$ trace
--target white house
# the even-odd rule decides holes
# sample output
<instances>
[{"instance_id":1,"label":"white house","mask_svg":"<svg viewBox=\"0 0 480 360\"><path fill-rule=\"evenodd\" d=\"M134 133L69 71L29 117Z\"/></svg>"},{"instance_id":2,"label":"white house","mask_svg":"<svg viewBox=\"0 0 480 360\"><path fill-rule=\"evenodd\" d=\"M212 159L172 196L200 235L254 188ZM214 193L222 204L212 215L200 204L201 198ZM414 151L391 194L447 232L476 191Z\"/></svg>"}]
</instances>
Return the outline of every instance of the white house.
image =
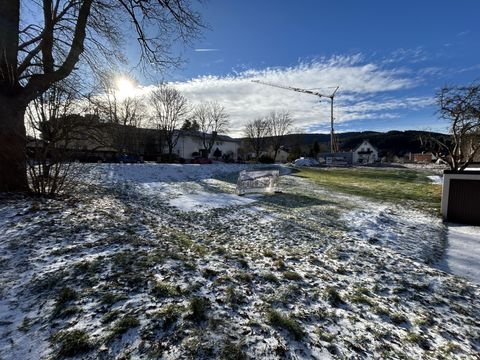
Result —
<instances>
[{"instance_id":1,"label":"white house","mask_svg":"<svg viewBox=\"0 0 480 360\"><path fill-rule=\"evenodd\" d=\"M202 135L200 132L190 131L181 131L176 145L173 152L180 157L188 160L192 158L194 153L200 153L204 147L202 141ZM213 153L217 148L222 152L222 156L227 154L232 160L237 160L238 156L238 150L240 146L240 140L235 139L225 135L217 135L209 157L213 157ZM212 134L207 134L208 138Z\"/></svg>"},{"instance_id":2,"label":"white house","mask_svg":"<svg viewBox=\"0 0 480 360\"><path fill-rule=\"evenodd\" d=\"M367 140L363 140L363 142L353 150L353 164L369 164L373 163L379 159L378 154L378 150Z\"/></svg>"},{"instance_id":3,"label":"white house","mask_svg":"<svg viewBox=\"0 0 480 360\"><path fill-rule=\"evenodd\" d=\"M286 148L285 149L282 145L278 150L276 155L275 162L280 163L285 163L288 161L289 153ZM265 156L267 156L273 159L275 155L275 151L270 147L267 151L263 151L260 153L260 157ZM255 154L256 153L252 152L248 154L251 159L255 158Z\"/></svg>"}]
</instances>

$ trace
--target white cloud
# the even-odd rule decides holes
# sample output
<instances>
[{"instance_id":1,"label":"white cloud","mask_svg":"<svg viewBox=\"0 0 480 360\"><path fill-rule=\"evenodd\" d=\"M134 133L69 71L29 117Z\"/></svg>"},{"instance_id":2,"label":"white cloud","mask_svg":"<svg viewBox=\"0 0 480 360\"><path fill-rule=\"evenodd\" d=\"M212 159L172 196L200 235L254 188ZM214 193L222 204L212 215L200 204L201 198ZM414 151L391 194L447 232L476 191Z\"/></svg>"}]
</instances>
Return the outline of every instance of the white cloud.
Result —
<instances>
[{"instance_id":1,"label":"white cloud","mask_svg":"<svg viewBox=\"0 0 480 360\"><path fill-rule=\"evenodd\" d=\"M400 48L393 51L385 61L387 63L397 63L402 62L413 63L417 63L425 61L429 58L429 56L422 46L419 46L415 48Z\"/></svg>"},{"instance_id":2,"label":"white cloud","mask_svg":"<svg viewBox=\"0 0 480 360\"><path fill-rule=\"evenodd\" d=\"M197 48L193 50L196 52L216 52L221 50L214 48L213 48Z\"/></svg>"},{"instance_id":3,"label":"white cloud","mask_svg":"<svg viewBox=\"0 0 480 360\"><path fill-rule=\"evenodd\" d=\"M306 63L300 63L296 66L280 68L251 69L224 76L204 76L181 82L172 82L193 104L214 100L222 104L230 115L231 127L230 135L241 137L245 123L253 119L264 116L273 110L288 110L292 115L296 127L312 131L330 123L330 100L310 95L254 83L254 79L281 85L315 90L327 94L333 92L333 87L340 86L335 101L335 119L337 123L369 119L391 119L399 117L398 112L407 109L418 109L431 105L433 99L421 97L394 97L389 93L414 88L419 82L404 68L391 68L370 62L365 62L361 54L350 56L337 56Z\"/></svg>"},{"instance_id":4,"label":"white cloud","mask_svg":"<svg viewBox=\"0 0 480 360\"><path fill-rule=\"evenodd\" d=\"M462 37L470 34L471 32L470 30L466 30L458 33L457 34L458 37Z\"/></svg>"}]
</instances>

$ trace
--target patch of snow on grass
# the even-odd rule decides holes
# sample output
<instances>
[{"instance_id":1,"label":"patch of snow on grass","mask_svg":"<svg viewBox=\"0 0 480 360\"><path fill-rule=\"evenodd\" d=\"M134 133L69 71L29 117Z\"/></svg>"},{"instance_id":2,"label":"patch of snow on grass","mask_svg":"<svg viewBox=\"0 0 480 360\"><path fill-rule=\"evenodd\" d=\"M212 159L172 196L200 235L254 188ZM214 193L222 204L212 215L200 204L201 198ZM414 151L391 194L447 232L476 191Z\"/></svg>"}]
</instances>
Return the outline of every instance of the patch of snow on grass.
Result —
<instances>
[{"instance_id":1,"label":"patch of snow on grass","mask_svg":"<svg viewBox=\"0 0 480 360\"><path fill-rule=\"evenodd\" d=\"M426 176L432 181L433 184L440 184L440 186L443 182L443 177L439 175L428 175L430 176Z\"/></svg>"},{"instance_id":2,"label":"patch of snow on grass","mask_svg":"<svg viewBox=\"0 0 480 360\"><path fill-rule=\"evenodd\" d=\"M76 330L86 335L92 347L88 352L75 354L75 358L126 358L199 359L231 357L260 359L399 358L408 353L412 358L474 358L479 351L478 330L480 286L425 264L425 249L444 248L447 232L440 219L405 206L372 201L327 190L298 177L284 176L279 179L283 194L234 196L236 172L250 165L226 165L100 164L92 166L84 178L86 182L66 200L22 198L0 205L0 358L5 360L58 358L59 345L51 335Z\"/></svg>"},{"instance_id":3,"label":"patch of snow on grass","mask_svg":"<svg viewBox=\"0 0 480 360\"><path fill-rule=\"evenodd\" d=\"M445 258L440 265L441 268L454 274L462 276L470 280L480 284L480 227L459 225L455 224L448 224L448 246Z\"/></svg>"},{"instance_id":4,"label":"patch of snow on grass","mask_svg":"<svg viewBox=\"0 0 480 360\"><path fill-rule=\"evenodd\" d=\"M441 220L428 214L385 203L383 204L364 202L360 202L357 207L343 215L343 218L350 228L350 234L357 238L369 241L370 243L384 246L421 261L431 262L437 260L443 251L442 243L441 239L445 236L444 232L445 230Z\"/></svg>"},{"instance_id":5,"label":"patch of snow on grass","mask_svg":"<svg viewBox=\"0 0 480 360\"><path fill-rule=\"evenodd\" d=\"M247 205L256 201L257 200L232 194L220 194L201 192L199 193L183 195L169 201L170 205L184 211L201 211L218 208L223 208L233 206Z\"/></svg>"}]
</instances>

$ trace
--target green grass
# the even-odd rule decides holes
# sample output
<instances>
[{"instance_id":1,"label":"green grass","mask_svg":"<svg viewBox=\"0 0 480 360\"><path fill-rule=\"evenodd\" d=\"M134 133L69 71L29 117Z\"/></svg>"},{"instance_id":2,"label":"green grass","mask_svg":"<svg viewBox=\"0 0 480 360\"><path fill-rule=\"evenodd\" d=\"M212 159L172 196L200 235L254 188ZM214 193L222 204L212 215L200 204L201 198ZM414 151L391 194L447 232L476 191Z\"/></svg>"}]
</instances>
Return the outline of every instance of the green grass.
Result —
<instances>
[{"instance_id":1,"label":"green grass","mask_svg":"<svg viewBox=\"0 0 480 360\"><path fill-rule=\"evenodd\" d=\"M56 303L59 304L63 305L70 301L77 299L78 295L76 291L73 289L67 287L63 287L59 292L56 298Z\"/></svg>"},{"instance_id":2,"label":"green grass","mask_svg":"<svg viewBox=\"0 0 480 360\"><path fill-rule=\"evenodd\" d=\"M79 308L75 306L68 306L69 303L77 299L78 295L76 291L67 287L63 287L59 292L56 297L55 305L52 314L53 318L62 318L67 317L80 312Z\"/></svg>"},{"instance_id":3,"label":"green grass","mask_svg":"<svg viewBox=\"0 0 480 360\"><path fill-rule=\"evenodd\" d=\"M354 195L363 196L376 201L386 201L394 203L408 203L421 210L425 210L438 213L440 207L441 191L441 185L432 184L426 174L415 170L403 169L396 170L380 168L343 168L339 169L302 169L295 175L312 180L314 183L339 192Z\"/></svg>"},{"instance_id":4,"label":"green grass","mask_svg":"<svg viewBox=\"0 0 480 360\"><path fill-rule=\"evenodd\" d=\"M153 295L158 298L163 298L179 296L181 292L179 288L171 284L164 282L157 282L153 287L151 291L152 295Z\"/></svg>"},{"instance_id":5,"label":"green grass","mask_svg":"<svg viewBox=\"0 0 480 360\"><path fill-rule=\"evenodd\" d=\"M190 317L193 321L198 322L200 322L207 319L207 311L210 304L209 300L205 298L198 297L194 297L190 302L189 307L190 313Z\"/></svg>"},{"instance_id":6,"label":"green grass","mask_svg":"<svg viewBox=\"0 0 480 360\"><path fill-rule=\"evenodd\" d=\"M115 303L119 301L126 300L128 299L128 297L122 294L117 294L109 292L105 292L107 293L102 294L100 301L103 304L108 305L112 305Z\"/></svg>"},{"instance_id":7,"label":"green grass","mask_svg":"<svg viewBox=\"0 0 480 360\"><path fill-rule=\"evenodd\" d=\"M122 318L116 321L111 329L111 331L108 337L108 340L111 340L116 337L126 332L130 329L139 326L140 323L138 319L134 316L130 315L127 315Z\"/></svg>"},{"instance_id":8,"label":"green grass","mask_svg":"<svg viewBox=\"0 0 480 360\"><path fill-rule=\"evenodd\" d=\"M321 340L329 343L333 341L335 339L335 335L328 332L320 328L317 328L315 332Z\"/></svg>"},{"instance_id":9,"label":"green grass","mask_svg":"<svg viewBox=\"0 0 480 360\"><path fill-rule=\"evenodd\" d=\"M154 317L161 319L163 319L164 322L163 327L165 329L167 328L178 320L186 310L184 306L183 305L173 304L167 304L166 306L160 309L160 310L153 314Z\"/></svg>"},{"instance_id":10,"label":"green grass","mask_svg":"<svg viewBox=\"0 0 480 360\"><path fill-rule=\"evenodd\" d=\"M103 317L101 321L103 325L104 324L110 323L114 320L116 320L121 313L121 311L119 310L114 310L107 312Z\"/></svg>"},{"instance_id":11,"label":"green grass","mask_svg":"<svg viewBox=\"0 0 480 360\"><path fill-rule=\"evenodd\" d=\"M58 346L57 352L58 358L70 357L79 355L92 349L93 345L88 335L85 331L79 330L74 330L70 331L61 331L51 337L51 341Z\"/></svg>"},{"instance_id":12,"label":"green grass","mask_svg":"<svg viewBox=\"0 0 480 360\"><path fill-rule=\"evenodd\" d=\"M408 342L414 343L418 345L423 349L425 350L429 350L431 346L428 340L428 339L421 335L413 332L409 332L404 339Z\"/></svg>"},{"instance_id":13,"label":"green grass","mask_svg":"<svg viewBox=\"0 0 480 360\"><path fill-rule=\"evenodd\" d=\"M302 276L296 272L294 271L287 271L283 273L283 277L288 280L297 281L302 280Z\"/></svg>"},{"instance_id":14,"label":"green grass","mask_svg":"<svg viewBox=\"0 0 480 360\"><path fill-rule=\"evenodd\" d=\"M328 286L325 290L325 298L332 306L337 307L345 303L344 301L338 292L334 287L333 287Z\"/></svg>"},{"instance_id":15,"label":"green grass","mask_svg":"<svg viewBox=\"0 0 480 360\"><path fill-rule=\"evenodd\" d=\"M300 340L304 337L305 333L299 323L293 318L289 315L285 315L273 309L269 309L267 312L267 321L273 326L278 328L282 328L286 330L292 334L296 340Z\"/></svg>"},{"instance_id":16,"label":"green grass","mask_svg":"<svg viewBox=\"0 0 480 360\"><path fill-rule=\"evenodd\" d=\"M225 299L229 304L236 305L244 303L246 300L245 296L239 291L236 291L233 286L228 286L225 292Z\"/></svg>"},{"instance_id":17,"label":"green grass","mask_svg":"<svg viewBox=\"0 0 480 360\"><path fill-rule=\"evenodd\" d=\"M243 352L240 344L233 343L229 341L227 341L224 345L219 357L222 360L244 360L248 359L247 355Z\"/></svg>"}]
</instances>

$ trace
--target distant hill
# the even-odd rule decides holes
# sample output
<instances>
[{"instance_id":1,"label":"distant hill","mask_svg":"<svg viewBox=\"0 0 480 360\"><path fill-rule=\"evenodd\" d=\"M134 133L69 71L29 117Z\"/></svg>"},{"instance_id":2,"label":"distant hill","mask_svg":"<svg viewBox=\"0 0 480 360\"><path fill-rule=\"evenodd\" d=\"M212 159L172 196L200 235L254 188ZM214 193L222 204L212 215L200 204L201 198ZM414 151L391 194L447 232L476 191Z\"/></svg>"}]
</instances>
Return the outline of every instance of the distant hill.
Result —
<instances>
[{"instance_id":1,"label":"distant hill","mask_svg":"<svg viewBox=\"0 0 480 360\"><path fill-rule=\"evenodd\" d=\"M355 132L348 132L336 134L339 145L341 151L348 151L352 150L357 146L365 139L369 140L371 144L375 146L382 154L403 155L409 152L418 153L424 151L419 140L420 136L428 134L432 134L435 136L445 136L445 134L433 133L422 131L406 130L408 131L401 131L377 132L373 131ZM296 148L300 148L303 153L308 153L316 140L319 144L322 151L329 151L330 143L330 134L292 134L285 137L284 146L291 149Z\"/></svg>"}]
</instances>

